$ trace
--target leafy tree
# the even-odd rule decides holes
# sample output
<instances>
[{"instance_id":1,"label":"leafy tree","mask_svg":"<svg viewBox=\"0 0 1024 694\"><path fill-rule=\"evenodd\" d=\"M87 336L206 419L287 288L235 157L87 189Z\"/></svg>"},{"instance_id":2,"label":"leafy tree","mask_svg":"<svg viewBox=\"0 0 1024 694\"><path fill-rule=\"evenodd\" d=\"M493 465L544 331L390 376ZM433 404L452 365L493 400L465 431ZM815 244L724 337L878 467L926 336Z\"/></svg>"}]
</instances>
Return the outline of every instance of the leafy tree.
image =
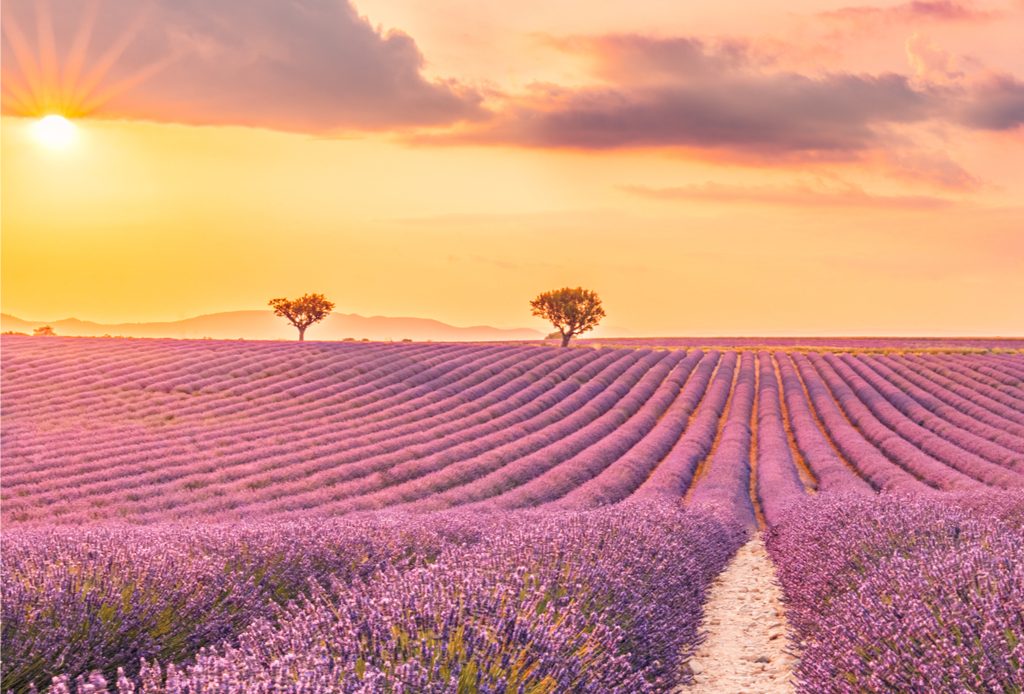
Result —
<instances>
[{"instance_id":1,"label":"leafy tree","mask_svg":"<svg viewBox=\"0 0 1024 694\"><path fill-rule=\"evenodd\" d=\"M52 327L48 325L38 327L33 330L33 336L55 336L56 334Z\"/></svg>"},{"instance_id":2,"label":"leafy tree","mask_svg":"<svg viewBox=\"0 0 1024 694\"><path fill-rule=\"evenodd\" d=\"M326 318L334 307L333 303L329 301L321 294L307 294L295 300L291 300L284 298L276 298L269 301L269 305L273 308L275 315L285 318L298 329L300 342L304 340L304 333L309 326Z\"/></svg>"},{"instance_id":3,"label":"leafy tree","mask_svg":"<svg viewBox=\"0 0 1024 694\"><path fill-rule=\"evenodd\" d=\"M561 347L567 347L572 337L593 329L606 314L601 305L601 301L596 292L579 287L575 288L565 288L544 292L531 301L532 314L544 318L552 323L561 337Z\"/></svg>"}]
</instances>

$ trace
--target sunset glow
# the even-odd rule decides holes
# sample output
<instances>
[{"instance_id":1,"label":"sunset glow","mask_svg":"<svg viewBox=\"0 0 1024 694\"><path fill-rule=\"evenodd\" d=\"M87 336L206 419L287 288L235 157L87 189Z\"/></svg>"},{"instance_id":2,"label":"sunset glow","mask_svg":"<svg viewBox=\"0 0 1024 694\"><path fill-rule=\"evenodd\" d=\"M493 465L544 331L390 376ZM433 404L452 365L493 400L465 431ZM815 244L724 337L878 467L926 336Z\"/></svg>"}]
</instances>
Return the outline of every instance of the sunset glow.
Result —
<instances>
[{"instance_id":1,"label":"sunset glow","mask_svg":"<svg viewBox=\"0 0 1024 694\"><path fill-rule=\"evenodd\" d=\"M63 149L69 146L74 142L76 135L76 126L62 115L52 114L42 117L33 127L33 135L40 144L53 149Z\"/></svg>"},{"instance_id":2,"label":"sunset glow","mask_svg":"<svg viewBox=\"0 0 1024 694\"><path fill-rule=\"evenodd\" d=\"M15 694L288 694L373 692L591 694L1002 691L1024 694L1024 50L1024 0L536 0L0 0L0 566L0 692Z\"/></svg>"},{"instance_id":3,"label":"sunset glow","mask_svg":"<svg viewBox=\"0 0 1024 694\"><path fill-rule=\"evenodd\" d=\"M1024 9L1020 3L880 3L871 7L820 0L740 12L738 2L688 8L619 2L592 5L564 0L535 13L516 13L498 1L431 8L403 0L315 3L285 20L268 6L226 2L194 12L164 0L136 3L11 0L3 5L2 288L4 313L37 320L151 321L262 307L269 297L321 290L349 314L429 317L455 324L544 328L526 304L538 291L582 284L600 292L609 315L597 334L1021 334L1024 312L1007 301L1024 293L1024 61L1017 47Z\"/></svg>"}]
</instances>

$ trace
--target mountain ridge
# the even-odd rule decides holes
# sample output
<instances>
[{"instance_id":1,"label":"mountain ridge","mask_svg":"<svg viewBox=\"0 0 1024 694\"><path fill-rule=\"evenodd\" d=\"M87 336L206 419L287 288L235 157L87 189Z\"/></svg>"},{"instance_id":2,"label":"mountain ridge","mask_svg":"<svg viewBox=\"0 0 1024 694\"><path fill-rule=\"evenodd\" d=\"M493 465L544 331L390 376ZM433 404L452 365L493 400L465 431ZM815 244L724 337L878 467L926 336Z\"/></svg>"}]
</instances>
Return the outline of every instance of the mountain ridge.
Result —
<instances>
[{"instance_id":1,"label":"mountain ridge","mask_svg":"<svg viewBox=\"0 0 1024 694\"><path fill-rule=\"evenodd\" d=\"M284 340L297 338L297 332L288 322L265 310L243 310L208 314L172 321L105 323L83 320L71 317L53 321L30 321L5 313L0 313L0 331L30 332L37 327L48 325L60 336L92 336L155 337L164 338L263 339ZM528 328L497 328L485 325L467 326L454 326L435 319L414 317L364 316L357 314L332 313L322 322L310 327L307 336L308 340L341 340L345 339L467 341L532 340L544 337L540 331Z\"/></svg>"}]
</instances>

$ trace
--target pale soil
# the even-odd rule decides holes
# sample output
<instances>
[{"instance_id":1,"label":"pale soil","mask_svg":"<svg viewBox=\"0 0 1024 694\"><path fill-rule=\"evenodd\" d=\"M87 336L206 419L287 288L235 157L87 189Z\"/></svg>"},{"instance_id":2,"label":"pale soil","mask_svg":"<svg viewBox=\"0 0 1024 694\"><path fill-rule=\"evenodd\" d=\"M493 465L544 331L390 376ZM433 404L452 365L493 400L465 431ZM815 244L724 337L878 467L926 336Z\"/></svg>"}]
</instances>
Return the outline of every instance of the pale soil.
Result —
<instances>
[{"instance_id":1,"label":"pale soil","mask_svg":"<svg viewBox=\"0 0 1024 694\"><path fill-rule=\"evenodd\" d=\"M776 581L772 563L760 539L755 538L742 547L712 585L706 604L701 629L706 638L689 664L694 674L694 683L676 690L682 694L729 693L748 692L762 694L795 693L792 675L797 660L787 636L788 628L781 599L782 591Z\"/></svg>"}]
</instances>

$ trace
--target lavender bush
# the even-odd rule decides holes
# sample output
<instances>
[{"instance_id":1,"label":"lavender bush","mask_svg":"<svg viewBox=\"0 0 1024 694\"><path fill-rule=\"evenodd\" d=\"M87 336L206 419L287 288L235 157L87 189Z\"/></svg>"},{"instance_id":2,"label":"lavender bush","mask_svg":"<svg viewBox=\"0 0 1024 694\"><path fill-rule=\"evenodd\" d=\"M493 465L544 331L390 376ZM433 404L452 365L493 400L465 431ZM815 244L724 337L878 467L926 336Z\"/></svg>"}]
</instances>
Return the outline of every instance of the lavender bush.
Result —
<instances>
[{"instance_id":1,"label":"lavender bush","mask_svg":"<svg viewBox=\"0 0 1024 694\"><path fill-rule=\"evenodd\" d=\"M275 603L283 604L307 590L310 580L350 582L369 578L385 567L398 571L433 560L444 548L473 542L480 538L486 520L445 516L413 522L397 518L352 519L316 522L254 522L233 526L168 524L145 527L113 527L32 529L5 531L3 541L2 588L2 690L23 691L31 682L40 685L59 672L75 674L98 668L111 675L119 665L134 675L142 658L178 661L206 646L236 634Z\"/></svg>"},{"instance_id":2,"label":"lavender bush","mask_svg":"<svg viewBox=\"0 0 1024 694\"><path fill-rule=\"evenodd\" d=\"M2 688L12 690L190 692L241 691L442 692L669 691L686 680L684 661L694 649L703 591L734 550L757 527L766 527L795 626L806 647L800 675L807 691L1019 691L1024 464L1024 364L1019 355L931 353L902 354L906 341L875 341L876 354L587 348L563 350L531 345L263 343L158 340L26 339L3 339Z\"/></svg>"},{"instance_id":3,"label":"lavender bush","mask_svg":"<svg viewBox=\"0 0 1024 694\"><path fill-rule=\"evenodd\" d=\"M790 509L784 520L766 534L767 545L785 592L790 622L796 628L803 650L798 672L802 692L999 692L1019 694L1024 686L1024 511L1024 497L1019 492L923 496L886 495L876 498L843 494L822 495Z\"/></svg>"},{"instance_id":4,"label":"lavender bush","mask_svg":"<svg viewBox=\"0 0 1024 694\"><path fill-rule=\"evenodd\" d=\"M524 512L491 515L487 520L473 514L440 514L406 519L409 534L444 539L436 556L424 558L421 545L409 544L425 560L398 562L393 555L370 571L309 572L311 589L281 607L271 600L261 610L241 607L253 621L235 637L201 650L194 659L173 661L176 654L153 649L143 653L130 638L119 647L95 648L73 668L58 656L53 666L64 666L65 675L56 677L50 691L188 692L251 691L561 692L666 692L686 679L683 663L699 642L697 627L706 588L745 537L741 529L667 503L629 504L586 513ZM178 594L151 593L148 607L130 607L142 616L190 604ZM74 617L100 600L58 599L53 590L37 599ZM95 631L111 630L106 644L121 640L124 620L101 620ZM28 655L4 666L22 673L39 659ZM127 657L148 658L136 678L128 667ZM204 621L203 606L178 615L190 622ZM347 552L339 565L367 563L359 552ZM4 639L18 644L30 629L23 625ZM11 676L3 686L24 689L28 680ZM449 529L446 533L427 532L423 527L438 523ZM121 597L109 589L102 596L117 603ZM304 562L309 555L304 547L293 557ZM64 643L69 634L60 631L53 636Z\"/></svg>"}]
</instances>

